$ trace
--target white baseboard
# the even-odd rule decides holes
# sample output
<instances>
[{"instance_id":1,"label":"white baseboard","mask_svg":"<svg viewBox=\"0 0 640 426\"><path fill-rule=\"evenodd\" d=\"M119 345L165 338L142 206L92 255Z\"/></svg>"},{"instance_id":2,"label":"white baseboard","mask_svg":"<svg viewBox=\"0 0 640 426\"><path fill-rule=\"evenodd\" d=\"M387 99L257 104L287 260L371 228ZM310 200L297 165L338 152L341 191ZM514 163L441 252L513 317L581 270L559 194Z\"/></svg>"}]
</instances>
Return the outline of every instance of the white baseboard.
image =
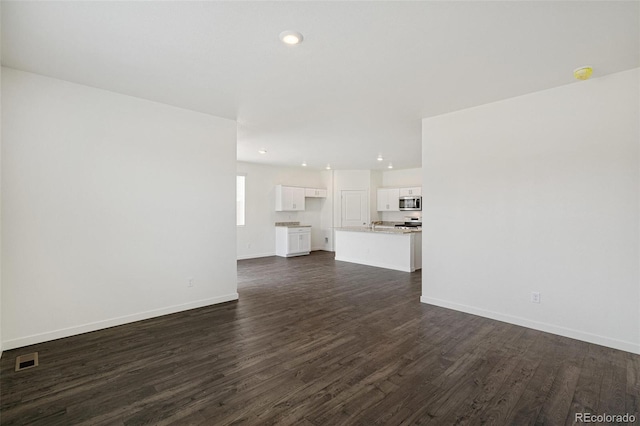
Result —
<instances>
[{"instance_id":1,"label":"white baseboard","mask_svg":"<svg viewBox=\"0 0 640 426\"><path fill-rule=\"evenodd\" d=\"M271 252L267 253L262 253L246 255L237 256L237 260L244 260L258 258L274 256L276 256L276 252ZM323 247L325 246L320 246L322 247L313 247L312 246L311 251L331 251L333 250L328 250Z\"/></svg>"},{"instance_id":2,"label":"white baseboard","mask_svg":"<svg viewBox=\"0 0 640 426\"><path fill-rule=\"evenodd\" d=\"M640 345L632 342L624 341L552 324L536 321L516 316L510 315L475 307L439 299L421 296L420 301L424 303L455 310L488 318L525 327L562 336L596 344L633 353L640 354Z\"/></svg>"},{"instance_id":3,"label":"white baseboard","mask_svg":"<svg viewBox=\"0 0 640 426\"><path fill-rule=\"evenodd\" d=\"M94 331L120 325L174 313L202 307L239 299L238 292L226 295L186 303L119 317L52 331L9 340L2 342L2 349L7 350L44 342L57 339Z\"/></svg>"},{"instance_id":4,"label":"white baseboard","mask_svg":"<svg viewBox=\"0 0 640 426\"><path fill-rule=\"evenodd\" d=\"M243 260L257 258L274 256L276 255L275 250L274 252L262 253L253 254L237 256L237 260Z\"/></svg>"}]
</instances>

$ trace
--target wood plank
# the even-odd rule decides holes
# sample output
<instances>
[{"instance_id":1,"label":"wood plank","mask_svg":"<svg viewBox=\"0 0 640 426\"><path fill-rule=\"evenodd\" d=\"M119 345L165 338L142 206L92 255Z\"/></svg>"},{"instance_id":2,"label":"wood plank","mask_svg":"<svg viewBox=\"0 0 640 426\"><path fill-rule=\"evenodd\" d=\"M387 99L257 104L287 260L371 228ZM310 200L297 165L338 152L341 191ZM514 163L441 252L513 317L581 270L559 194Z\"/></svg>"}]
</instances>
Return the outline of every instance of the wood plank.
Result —
<instances>
[{"instance_id":1,"label":"wood plank","mask_svg":"<svg viewBox=\"0 0 640 426\"><path fill-rule=\"evenodd\" d=\"M631 354L627 354L626 359L626 382L625 405L625 413L634 414L636 419L640 419L640 357Z\"/></svg>"}]
</instances>

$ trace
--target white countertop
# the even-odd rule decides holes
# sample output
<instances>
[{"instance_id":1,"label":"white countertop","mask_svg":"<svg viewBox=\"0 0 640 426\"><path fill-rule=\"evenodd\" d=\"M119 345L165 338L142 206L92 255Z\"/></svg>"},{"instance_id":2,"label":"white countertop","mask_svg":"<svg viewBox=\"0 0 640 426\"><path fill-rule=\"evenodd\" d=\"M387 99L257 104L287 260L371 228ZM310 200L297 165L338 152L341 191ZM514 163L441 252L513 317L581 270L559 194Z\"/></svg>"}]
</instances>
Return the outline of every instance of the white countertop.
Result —
<instances>
[{"instance_id":1,"label":"white countertop","mask_svg":"<svg viewBox=\"0 0 640 426\"><path fill-rule=\"evenodd\" d=\"M417 230L392 228L378 228L372 229L369 227L344 227L340 228L335 228L336 231L362 232L370 233L391 234L402 234L421 233L421 230Z\"/></svg>"}]
</instances>

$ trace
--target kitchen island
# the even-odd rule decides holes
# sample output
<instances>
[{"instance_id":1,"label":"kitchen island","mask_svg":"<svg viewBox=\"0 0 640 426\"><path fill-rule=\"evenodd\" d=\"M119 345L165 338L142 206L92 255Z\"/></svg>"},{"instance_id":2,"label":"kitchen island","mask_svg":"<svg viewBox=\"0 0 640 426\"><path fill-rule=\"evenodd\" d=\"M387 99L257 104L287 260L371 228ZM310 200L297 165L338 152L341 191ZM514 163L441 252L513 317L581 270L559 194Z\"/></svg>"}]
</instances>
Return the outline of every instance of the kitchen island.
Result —
<instances>
[{"instance_id":1,"label":"kitchen island","mask_svg":"<svg viewBox=\"0 0 640 426\"><path fill-rule=\"evenodd\" d=\"M335 260L367 265L408 272L413 272L422 267L422 234L420 230L395 229L391 228L384 229L363 227L335 228Z\"/></svg>"}]
</instances>

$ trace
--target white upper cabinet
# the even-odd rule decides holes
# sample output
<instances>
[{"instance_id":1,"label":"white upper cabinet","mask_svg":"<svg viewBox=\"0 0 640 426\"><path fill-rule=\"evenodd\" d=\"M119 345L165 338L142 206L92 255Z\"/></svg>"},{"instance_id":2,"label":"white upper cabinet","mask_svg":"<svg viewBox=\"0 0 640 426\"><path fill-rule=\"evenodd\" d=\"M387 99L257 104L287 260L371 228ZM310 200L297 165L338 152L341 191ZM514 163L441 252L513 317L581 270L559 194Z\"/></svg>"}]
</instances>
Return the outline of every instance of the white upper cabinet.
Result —
<instances>
[{"instance_id":1,"label":"white upper cabinet","mask_svg":"<svg viewBox=\"0 0 640 426\"><path fill-rule=\"evenodd\" d=\"M422 194L421 187L410 187L406 188L401 188L399 189L400 193L399 194L401 197L406 196L421 196Z\"/></svg>"},{"instance_id":2,"label":"white upper cabinet","mask_svg":"<svg viewBox=\"0 0 640 426\"><path fill-rule=\"evenodd\" d=\"M305 211L305 197L312 198L327 198L327 189L311 188L305 188L281 185L276 185L276 211Z\"/></svg>"},{"instance_id":3,"label":"white upper cabinet","mask_svg":"<svg viewBox=\"0 0 640 426\"><path fill-rule=\"evenodd\" d=\"M312 198L326 198L327 196L327 190L325 189L309 188L305 188L305 197Z\"/></svg>"},{"instance_id":4,"label":"white upper cabinet","mask_svg":"<svg viewBox=\"0 0 640 426\"><path fill-rule=\"evenodd\" d=\"M275 211L305 211L305 188L293 187L280 185L276 185L276 204Z\"/></svg>"},{"instance_id":5,"label":"white upper cabinet","mask_svg":"<svg viewBox=\"0 0 640 426\"><path fill-rule=\"evenodd\" d=\"M399 206L400 188L381 188L377 190L377 211L400 211Z\"/></svg>"}]
</instances>

